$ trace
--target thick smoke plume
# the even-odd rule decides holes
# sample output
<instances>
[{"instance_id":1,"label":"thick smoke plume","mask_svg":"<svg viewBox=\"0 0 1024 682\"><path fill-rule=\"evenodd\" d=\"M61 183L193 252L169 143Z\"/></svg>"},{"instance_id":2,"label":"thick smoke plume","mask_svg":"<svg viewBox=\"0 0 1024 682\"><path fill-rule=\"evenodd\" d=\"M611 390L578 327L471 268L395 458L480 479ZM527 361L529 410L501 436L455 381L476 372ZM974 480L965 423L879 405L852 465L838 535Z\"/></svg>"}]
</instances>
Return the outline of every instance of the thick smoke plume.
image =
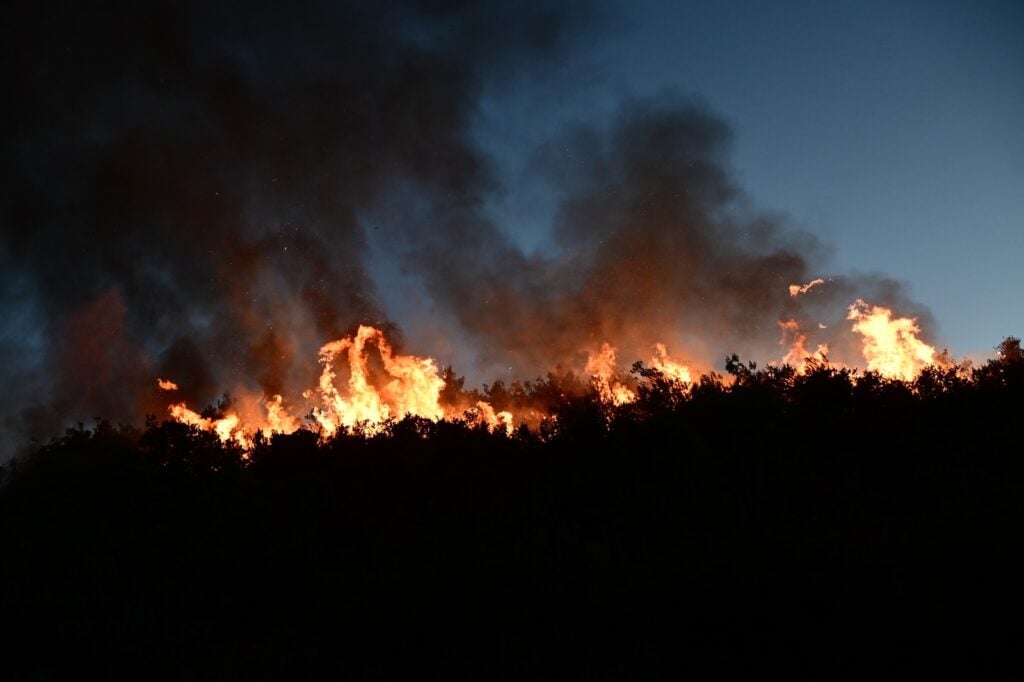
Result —
<instances>
[{"instance_id":1,"label":"thick smoke plume","mask_svg":"<svg viewBox=\"0 0 1024 682\"><path fill-rule=\"evenodd\" d=\"M818 276L827 251L812 235L788 229L779 219L753 210L730 177L726 159L730 137L728 126L698 101L670 94L625 103L606 129L573 128L540 152L535 166L557 189L562 201L553 226L558 252L549 256L527 258L497 229L474 212L472 200L432 207L436 213L407 219L402 241L410 268L422 275L431 294L453 312L462 330L473 336L497 366L513 364L533 372L572 359L582 367L581 353L609 339L630 358L649 357L652 342L663 339L706 368L728 350L773 360L779 341L778 320L797 317L810 327L839 325L851 300L861 295L922 315L927 314L904 299L901 284L883 277L838 277L797 301L789 293L789 285Z\"/></svg>"},{"instance_id":2,"label":"thick smoke plume","mask_svg":"<svg viewBox=\"0 0 1024 682\"><path fill-rule=\"evenodd\" d=\"M553 228L557 250L541 255L525 255L483 208L502 180L471 134L483 91L541 70L577 37L602 22L547 3L306 3L302 7L196 2L23 9L5 28L5 81L14 96L5 108L0 258L2 437L7 446L26 435L46 435L71 421L99 416L129 421L166 411L154 377L174 377L185 399L202 405L226 389L295 397L317 377L316 349L363 323L390 324L368 270L368 239L382 240L405 273L452 325L445 332L471 349L482 367L513 366L527 377L557 365L581 367L584 354L606 340L619 345L625 359L644 357L655 340L708 367L727 351L775 359L782 317L836 325L855 296L909 309L898 284L880 278L837 278L794 301L787 285L818 277L826 254L817 241L751 209L727 170L729 127L699 103L670 94L626 103L605 129L574 128L536 153L536 169L561 197ZM384 206L393 219L380 237L364 219Z\"/></svg>"}]
</instances>

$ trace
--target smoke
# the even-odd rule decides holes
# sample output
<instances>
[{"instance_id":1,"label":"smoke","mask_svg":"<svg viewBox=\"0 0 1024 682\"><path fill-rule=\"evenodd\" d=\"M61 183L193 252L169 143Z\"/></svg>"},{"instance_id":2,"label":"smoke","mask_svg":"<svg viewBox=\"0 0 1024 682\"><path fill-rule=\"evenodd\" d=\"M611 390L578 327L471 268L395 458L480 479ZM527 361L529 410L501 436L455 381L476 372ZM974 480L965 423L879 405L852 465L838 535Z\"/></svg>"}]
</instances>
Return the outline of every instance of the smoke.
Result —
<instances>
[{"instance_id":1,"label":"smoke","mask_svg":"<svg viewBox=\"0 0 1024 682\"><path fill-rule=\"evenodd\" d=\"M253 380L270 392L315 376L318 345L362 323L386 321L364 266L366 242L356 216L405 181L427 192L481 192L488 182L488 170L466 135L481 86L554 55L568 24L580 25L571 11L541 3L400 2L391 4L326 2L287 6L197 2L156 4L127 3L22 9L6 25L5 83L18 95L5 106L1 249L7 277L26 295L5 297L4 382L19 381L5 399L6 424L27 420L28 432L48 431L73 417L136 418L157 373L203 379L197 392ZM34 360L43 358L30 383L19 373ZM42 340L32 349L16 340L34 334Z\"/></svg>"},{"instance_id":2,"label":"smoke","mask_svg":"<svg viewBox=\"0 0 1024 682\"><path fill-rule=\"evenodd\" d=\"M839 335L849 302L861 296L926 317L926 312L906 301L901 283L876 275L838 276L796 301L789 293L789 285L821 275L829 252L813 235L790 228L783 219L754 209L729 174L728 157L731 132L725 123L698 100L670 92L624 103L605 128L574 126L539 150L533 166L560 198L553 225L556 252L527 257L498 226L491 224L472 196L418 207L391 218L406 247L402 257L407 269L421 277L433 300L441 303L494 368L513 366L528 375L566 362L580 368L587 353L610 340L625 359L649 358L655 341L667 341L673 350L704 369L720 368L721 355L732 351L760 359L778 359L779 320L795 318L822 340L842 349L854 340ZM834 331L817 331L820 323Z\"/></svg>"},{"instance_id":3,"label":"smoke","mask_svg":"<svg viewBox=\"0 0 1024 682\"><path fill-rule=\"evenodd\" d=\"M577 361L584 351L610 339L632 358L658 339L705 360L729 350L773 348L779 316L807 311L859 295L884 303L902 298L898 284L867 278L836 280L794 303L786 286L816 276L826 253L814 239L750 209L727 171L729 128L701 104L671 94L626 103L606 129L576 127L537 152L535 166L560 197L552 253L525 255L487 215L486 200L501 190L501 177L471 135L483 91L541 71L582 36L603 30L603 18L557 3L407 1L388 4L329 2L263 8L246 3L127 3L21 8L4 29L4 79L14 96L4 109L0 254L0 380L5 385L0 436L6 447L28 435L46 435L73 421L99 416L133 422L164 409L154 378L174 378L188 400L204 404L222 390L289 395L315 383L318 346L365 323L388 327L389 319L370 273L369 244L384 241L399 274L414 282L453 338L463 339L482 366L514 366L526 375ZM378 231L361 217L384 214L391 220Z\"/></svg>"}]
</instances>

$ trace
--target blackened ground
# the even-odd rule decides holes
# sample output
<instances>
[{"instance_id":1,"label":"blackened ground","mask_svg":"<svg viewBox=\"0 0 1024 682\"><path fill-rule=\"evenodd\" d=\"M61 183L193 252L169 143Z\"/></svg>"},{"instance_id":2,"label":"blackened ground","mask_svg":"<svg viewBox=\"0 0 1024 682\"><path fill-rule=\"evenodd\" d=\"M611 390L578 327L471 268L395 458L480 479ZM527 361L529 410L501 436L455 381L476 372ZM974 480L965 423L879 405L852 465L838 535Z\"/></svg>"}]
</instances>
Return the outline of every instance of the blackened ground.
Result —
<instances>
[{"instance_id":1,"label":"blackened ground","mask_svg":"<svg viewBox=\"0 0 1024 682\"><path fill-rule=\"evenodd\" d=\"M738 382L731 389L709 381L681 400L649 374L638 403L611 415L588 397L559 405L559 425L541 438L523 433L509 439L458 425L405 420L377 439L342 437L323 443L306 431L259 444L248 463L209 436L169 422L139 431L105 425L75 430L7 468L0 498L3 556L0 562L0 677L7 679L242 679L697 679L790 677L1019 679L1020 562L1016 558L1024 518L1023 469L1020 430L1024 364L1019 356L991 362L969 379L934 372L912 386L869 378L853 384L844 373L823 369L803 378L730 364Z\"/></svg>"}]
</instances>

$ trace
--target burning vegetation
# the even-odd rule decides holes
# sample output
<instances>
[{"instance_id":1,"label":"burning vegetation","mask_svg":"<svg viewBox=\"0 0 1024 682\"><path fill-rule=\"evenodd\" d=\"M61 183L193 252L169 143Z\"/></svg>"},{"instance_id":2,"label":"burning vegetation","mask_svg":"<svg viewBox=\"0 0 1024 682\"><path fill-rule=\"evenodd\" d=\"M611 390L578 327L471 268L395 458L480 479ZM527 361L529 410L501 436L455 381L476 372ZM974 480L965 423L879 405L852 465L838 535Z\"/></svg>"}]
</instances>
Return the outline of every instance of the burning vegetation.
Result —
<instances>
[{"instance_id":1,"label":"burning vegetation","mask_svg":"<svg viewBox=\"0 0 1024 682\"><path fill-rule=\"evenodd\" d=\"M317 385L292 398L289 404L302 405L305 422L287 409L281 394L261 397L262 411L247 423L228 407L217 416L204 416L177 400L166 408L173 420L216 434L222 442L233 442L249 450L257 432L268 438L276 433L289 434L306 427L328 438L341 431L373 435L379 433L389 424L409 416L434 421L459 421L510 434L518 423L536 429L551 416L555 406L531 402L520 389L520 400L513 406L499 390L465 391L450 369L444 373L434 358L396 354L382 330L361 324L355 334L323 345L318 354L322 368ZM918 337L921 331L914 319L896 316L891 309L857 300L848 308L849 334L859 341L860 358L830 359L828 342L819 343L813 352L806 347L811 333L828 328L820 323L815 331L803 331L795 318L778 322L786 350L780 364L802 375L817 368L851 368L847 375L854 382L860 374L859 366L883 379L912 382L926 369L947 370L955 365ZM637 400L636 381L627 368L619 364L617 347L604 340L577 371L582 382L609 408L627 405ZM671 383L671 390L683 395L697 382L708 379L708 371L672 358L663 342L653 342L646 367ZM820 278L803 285L789 285L790 296L797 297L826 282ZM158 378L157 385L161 391L177 392L179 387L174 381ZM639 360L634 369L639 372L645 365Z\"/></svg>"},{"instance_id":2,"label":"burning vegetation","mask_svg":"<svg viewBox=\"0 0 1024 682\"><path fill-rule=\"evenodd\" d=\"M731 127L699 98L671 92L624 100L614 111L554 130L530 151L527 173L505 167L478 125L534 78L556 93L562 78L601 76L588 65L552 69L573 45L595 41L610 23L591 3L437 1L240 3L182 0L171 3L24 3L7 22L7 90L0 242L0 449L0 678L16 680L757 679L795 665L824 678L855 670L872 650L905 653L932 641L964 658L949 632L985 629L974 605L1002 603L1022 571L1008 563L1024 524L1020 443L1024 366L1019 339L1006 338L993 358L975 367L940 353L931 314L887 275L827 273L827 245L771 212L756 209L731 171ZM526 202L541 195L542 247L532 243L494 207ZM909 665L850 675L1003 679L975 667ZM977 648L995 660L1002 624ZM490 384L470 388L454 367Z\"/></svg>"},{"instance_id":3,"label":"burning vegetation","mask_svg":"<svg viewBox=\"0 0 1024 682\"><path fill-rule=\"evenodd\" d=\"M803 669L877 670L858 643L863 636L915 669L942 662L949 647L966 678L1016 659L1019 641L989 609L1003 607L1021 575L1016 542L1022 522L1019 414L1024 403L1024 359L1018 338L1005 339L996 357L977 367L925 365L912 381L816 362L758 367L730 356L724 377L710 372L686 383L663 352L625 377L610 346L596 348L589 376L567 373L475 394L427 359L396 354L375 329L366 329L325 347L321 382L307 426L269 427L281 401L271 400L263 431L244 429L223 409L148 423L145 429L103 423L71 430L0 471L0 508L10 560L0 562L0 647L10 679L79 679L85 670L112 679L409 679L437 670L446 678L522 678L677 679L682 669L702 678L752 679L766 667ZM506 405L516 416L543 411L538 428L488 428ZM476 407L478 418L445 417L446 404Z\"/></svg>"}]
</instances>

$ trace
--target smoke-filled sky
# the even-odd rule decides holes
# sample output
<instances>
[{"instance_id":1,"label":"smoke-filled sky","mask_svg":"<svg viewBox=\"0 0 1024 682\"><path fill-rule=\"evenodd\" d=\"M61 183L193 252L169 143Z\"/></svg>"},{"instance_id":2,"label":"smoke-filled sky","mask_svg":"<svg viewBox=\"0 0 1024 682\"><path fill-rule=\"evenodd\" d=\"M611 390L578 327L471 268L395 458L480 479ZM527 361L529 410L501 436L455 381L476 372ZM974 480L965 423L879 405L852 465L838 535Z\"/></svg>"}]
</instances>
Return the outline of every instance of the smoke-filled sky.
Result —
<instances>
[{"instance_id":1,"label":"smoke-filled sky","mask_svg":"<svg viewBox=\"0 0 1024 682\"><path fill-rule=\"evenodd\" d=\"M621 29L592 44L572 87L552 89L533 101L526 86L490 109L494 139L512 136L519 142L505 151L517 162L535 141L567 117L600 118L626 96L672 87L700 95L733 128L732 169L740 184L760 208L778 211L827 242L839 267L882 271L909 282L913 294L935 312L939 341L959 353L987 352L1004 334L1019 333L1024 318L1024 233L1024 4L1017 2L867 1L835 2L734 0L726 2L639 2L622 15ZM529 219L530 203L510 201L509 214ZM544 217L540 217L529 239L542 240Z\"/></svg>"},{"instance_id":2,"label":"smoke-filled sky","mask_svg":"<svg viewBox=\"0 0 1024 682\"><path fill-rule=\"evenodd\" d=\"M36 3L10 11L4 27L3 183L0 205L0 435L6 444L96 416L128 420L163 410L154 377L171 376L198 405L226 390L297 397L316 380L316 348L366 322L385 327L404 351L436 356L473 380L535 376L557 364L579 368L587 350L608 339L629 356L661 340L699 365L734 351L763 360L777 359L780 318L838 330L848 304L860 296L918 318L930 341L957 354L985 352L1024 322L1024 83L1023 10L1014 3L661 3L453 2L409 0L389 3L102 3L68 7ZM797 302L788 297L787 285L821 276L830 281Z\"/></svg>"}]
</instances>

